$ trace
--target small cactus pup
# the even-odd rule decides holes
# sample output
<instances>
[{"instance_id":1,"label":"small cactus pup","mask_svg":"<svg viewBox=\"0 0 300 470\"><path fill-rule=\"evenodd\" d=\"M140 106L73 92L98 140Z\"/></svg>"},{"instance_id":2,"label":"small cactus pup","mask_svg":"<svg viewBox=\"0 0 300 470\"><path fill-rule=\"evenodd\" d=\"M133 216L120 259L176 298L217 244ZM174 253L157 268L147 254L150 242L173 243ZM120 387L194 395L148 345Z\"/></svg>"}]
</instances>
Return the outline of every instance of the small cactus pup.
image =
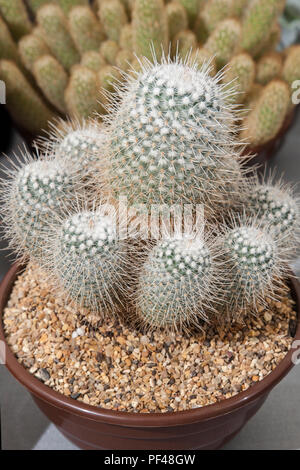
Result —
<instances>
[{"instance_id":1,"label":"small cactus pup","mask_svg":"<svg viewBox=\"0 0 300 470\"><path fill-rule=\"evenodd\" d=\"M10 240L10 246L13 250L22 260L30 258L40 262L44 255L44 250L47 245L47 240L50 223L54 224L58 216L62 216L73 202L76 195L80 196L83 191L83 183L69 165L65 165L60 161L46 157L36 161L26 152L12 169L5 169L9 179L1 181L1 196L4 207L2 219L5 227L5 234Z\"/></svg>"},{"instance_id":2,"label":"small cactus pup","mask_svg":"<svg viewBox=\"0 0 300 470\"><path fill-rule=\"evenodd\" d=\"M232 97L230 99L232 103L242 103L246 98L252 87L254 83L255 75L255 63L250 55L246 53L240 53L233 57L228 64L225 70L224 75L223 82L229 84L229 86L236 85L236 94Z\"/></svg>"},{"instance_id":3,"label":"small cactus pup","mask_svg":"<svg viewBox=\"0 0 300 470\"><path fill-rule=\"evenodd\" d=\"M235 54L238 50L240 46L241 30L241 25L239 21L233 18L229 18L219 23L216 28L209 37L207 41L204 46L211 54L215 56L217 66L218 70L225 66Z\"/></svg>"},{"instance_id":4,"label":"small cactus pup","mask_svg":"<svg viewBox=\"0 0 300 470\"><path fill-rule=\"evenodd\" d=\"M282 127L288 111L291 100L288 85L283 81L275 79L270 82L267 86L263 88L253 110L248 114L244 121L243 126L244 129L241 134L241 138L253 147L265 144L267 142L276 137L276 136Z\"/></svg>"},{"instance_id":5,"label":"small cactus pup","mask_svg":"<svg viewBox=\"0 0 300 470\"><path fill-rule=\"evenodd\" d=\"M228 190L229 184L234 195L240 175L232 161L239 161L241 153L234 136L236 113L228 108L227 101L233 90L224 90L220 76L213 77L209 76L209 65L199 70L196 63L188 65L179 59L173 62L166 58L162 63L152 64L148 61L141 65L142 69L135 77L128 77L123 89L118 89L118 93L111 96L111 102L108 108L109 114L103 117L108 126L108 143L107 148L110 164L108 171L109 186L115 197L126 196L130 204L182 204L186 203L203 204L209 213L216 210L215 204L229 197Z\"/></svg>"},{"instance_id":6,"label":"small cactus pup","mask_svg":"<svg viewBox=\"0 0 300 470\"><path fill-rule=\"evenodd\" d=\"M124 6L120 0L103 0L100 4L99 15L104 31L108 38L117 42L119 41L120 37L121 31L124 25L128 23L127 15Z\"/></svg>"},{"instance_id":7,"label":"small cactus pup","mask_svg":"<svg viewBox=\"0 0 300 470\"><path fill-rule=\"evenodd\" d=\"M91 9L87 6L79 6L73 8L70 12L68 18L69 29L72 37L77 48L81 54L87 51L94 50L98 50L100 46L101 41L104 40L105 36L103 31L101 25L96 16Z\"/></svg>"},{"instance_id":8,"label":"small cactus pup","mask_svg":"<svg viewBox=\"0 0 300 470\"><path fill-rule=\"evenodd\" d=\"M282 76L283 78L289 85L292 93L294 89L293 87L293 83L298 80L300 80L300 45L296 45L298 46L293 46L288 53L285 61L283 67Z\"/></svg>"},{"instance_id":9,"label":"small cactus pup","mask_svg":"<svg viewBox=\"0 0 300 470\"><path fill-rule=\"evenodd\" d=\"M112 209L99 206L98 210L92 211L83 210L61 221L59 228L55 226L50 239L48 256L45 263L45 271L50 272L61 287L63 295L68 295L71 300L80 307L89 311L94 315L98 315L98 319L107 315L114 315L122 306L125 293L129 262L131 250L127 242L119 237L116 212Z\"/></svg>"},{"instance_id":10,"label":"small cactus pup","mask_svg":"<svg viewBox=\"0 0 300 470\"><path fill-rule=\"evenodd\" d=\"M295 192L293 188L280 180L277 183L273 182L273 178L269 178L266 182L261 182L256 177L248 189L246 209L250 216L256 217L260 222L262 226L271 227L278 241L289 251L294 254L299 243L300 215L300 211L299 198L295 196Z\"/></svg>"},{"instance_id":11,"label":"small cactus pup","mask_svg":"<svg viewBox=\"0 0 300 470\"><path fill-rule=\"evenodd\" d=\"M167 14L168 24L169 35L171 40L180 32L188 28L188 20L186 11L184 7L180 3L176 1L172 1L166 5L166 10Z\"/></svg>"},{"instance_id":12,"label":"small cactus pup","mask_svg":"<svg viewBox=\"0 0 300 470\"><path fill-rule=\"evenodd\" d=\"M226 228L224 235L219 238L216 244L220 246L221 256L224 263L224 282L223 286L224 292L224 309L227 313L230 320L237 320L242 319L244 315L251 312L255 313L260 305L263 305L267 296L276 298L279 293L280 284L284 271L282 255L275 239L272 235L272 231L267 226L262 227L254 220L243 221L242 219L232 223L231 228Z\"/></svg>"},{"instance_id":13,"label":"small cactus pup","mask_svg":"<svg viewBox=\"0 0 300 470\"><path fill-rule=\"evenodd\" d=\"M17 42L23 35L31 33L32 25L28 15L26 7L22 0L0 0L0 12L5 21L8 26L13 37Z\"/></svg>"},{"instance_id":14,"label":"small cactus pup","mask_svg":"<svg viewBox=\"0 0 300 470\"><path fill-rule=\"evenodd\" d=\"M218 298L217 272L211 241L205 239L203 235L194 236L172 237L160 240L156 246L151 249L139 275L136 299L136 313L139 324L146 329L164 329L169 332L187 330L192 327L200 327L205 322L209 322L215 314L215 304Z\"/></svg>"},{"instance_id":15,"label":"small cactus pup","mask_svg":"<svg viewBox=\"0 0 300 470\"><path fill-rule=\"evenodd\" d=\"M169 44L168 29L168 22L167 15L163 0L153 0L150 2L147 0L136 0L134 4L133 17L132 23L133 27L133 50L137 55L146 57L151 60L153 56L153 52L158 59L162 58L163 53L167 53Z\"/></svg>"},{"instance_id":16,"label":"small cactus pup","mask_svg":"<svg viewBox=\"0 0 300 470\"><path fill-rule=\"evenodd\" d=\"M283 66L281 54L276 52L271 52L261 57L257 63L256 82L262 85L266 85L272 80L276 78L280 78L282 71L282 66Z\"/></svg>"}]
</instances>

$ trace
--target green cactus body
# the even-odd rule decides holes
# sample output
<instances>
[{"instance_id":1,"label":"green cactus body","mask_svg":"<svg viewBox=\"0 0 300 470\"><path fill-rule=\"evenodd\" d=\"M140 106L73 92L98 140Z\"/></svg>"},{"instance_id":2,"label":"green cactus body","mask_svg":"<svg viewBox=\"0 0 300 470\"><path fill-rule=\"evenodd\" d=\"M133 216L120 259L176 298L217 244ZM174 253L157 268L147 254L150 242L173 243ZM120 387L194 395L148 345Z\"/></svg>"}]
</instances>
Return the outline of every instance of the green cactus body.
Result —
<instances>
[{"instance_id":1,"label":"green cactus body","mask_svg":"<svg viewBox=\"0 0 300 470\"><path fill-rule=\"evenodd\" d=\"M2 60L0 63L0 79L4 81L6 85L7 102L7 106L13 118L21 128L25 129L33 135L40 134L42 130L47 130L49 121L53 118L53 114L29 83L18 67L13 62Z\"/></svg>"},{"instance_id":2,"label":"green cactus body","mask_svg":"<svg viewBox=\"0 0 300 470\"><path fill-rule=\"evenodd\" d=\"M97 72L103 67L106 65L106 62L102 55L98 52L94 51L88 51L82 55L81 64L81 65L90 69L96 72Z\"/></svg>"},{"instance_id":3,"label":"green cactus body","mask_svg":"<svg viewBox=\"0 0 300 470\"><path fill-rule=\"evenodd\" d=\"M250 214L259 219L262 225L269 227L275 231L277 243L280 240L286 249L291 242L294 246L295 239L299 234L300 218L299 207L299 203L292 193L291 187L286 188L281 184L261 184L257 182L251 188L247 202L247 208Z\"/></svg>"},{"instance_id":4,"label":"green cactus body","mask_svg":"<svg viewBox=\"0 0 300 470\"><path fill-rule=\"evenodd\" d=\"M69 29L72 37L77 48L80 52L82 54L87 51L92 50L98 50L100 46L101 42L104 38L104 34L101 26L95 15L89 7L85 6L79 6L72 9L69 14Z\"/></svg>"},{"instance_id":5,"label":"green cactus body","mask_svg":"<svg viewBox=\"0 0 300 470\"><path fill-rule=\"evenodd\" d=\"M243 123L244 131L242 131L241 137L247 141L250 145L255 146L261 145L276 137L282 126L286 117L290 102L290 96L288 87L285 82L278 80L273 80L264 88L253 110L246 118Z\"/></svg>"},{"instance_id":6,"label":"green cactus body","mask_svg":"<svg viewBox=\"0 0 300 470\"><path fill-rule=\"evenodd\" d=\"M254 83L250 91L246 97L246 99L244 103L244 107L248 110L247 113L248 114L254 109L259 99L264 88L263 86L257 83Z\"/></svg>"},{"instance_id":7,"label":"green cactus body","mask_svg":"<svg viewBox=\"0 0 300 470\"><path fill-rule=\"evenodd\" d=\"M240 18L243 14L243 13L247 6L249 2L249 0L232 0L232 7L231 13L232 11L232 16Z\"/></svg>"},{"instance_id":8,"label":"green cactus body","mask_svg":"<svg viewBox=\"0 0 300 470\"><path fill-rule=\"evenodd\" d=\"M263 55L257 63L256 82L262 85L267 85L270 81L281 76L282 68L283 64L282 59L280 54L275 52L274 52Z\"/></svg>"},{"instance_id":9,"label":"green cactus body","mask_svg":"<svg viewBox=\"0 0 300 470\"><path fill-rule=\"evenodd\" d=\"M89 0L55 0L58 4L65 14L68 14L72 9L73 8L77 6L88 6L89 4Z\"/></svg>"},{"instance_id":10,"label":"green cactus body","mask_svg":"<svg viewBox=\"0 0 300 470\"><path fill-rule=\"evenodd\" d=\"M45 41L53 54L65 69L69 71L72 66L80 61L80 56L68 30L67 21L61 9L57 5L47 4L38 11L37 17L38 25L42 28Z\"/></svg>"},{"instance_id":11,"label":"green cactus body","mask_svg":"<svg viewBox=\"0 0 300 470\"><path fill-rule=\"evenodd\" d=\"M255 57L259 53L262 47L269 37L274 23L278 15L278 5L281 0L268 0L267 2L264 0L252 0L247 9L243 18L242 27L242 34L241 47Z\"/></svg>"},{"instance_id":12,"label":"green cactus body","mask_svg":"<svg viewBox=\"0 0 300 470\"><path fill-rule=\"evenodd\" d=\"M209 305L209 300L214 289L213 282L213 262L211 252L202 239L172 239L162 240L150 253L141 271L137 293L137 313L140 323L147 328L154 329L163 328L167 330L181 330L188 326L199 326L203 320L208 321L210 312Z\"/></svg>"},{"instance_id":13,"label":"green cactus body","mask_svg":"<svg viewBox=\"0 0 300 470\"><path fill-rule=\"evenodd\" d=\"M49 4L49 0L26 0L26 2L28 5L28 6L33 13L36 14L39 8L40 8L46 4Z\"/></svg>"},{"instance_id":14,"label":"green cactus body","mask_svg":"<svg viewBox=\"0 0 300 470\"><path fill-rule=\"evenodd\" d=\"M94 115L94 113L101 110L100 106L98 102L99 98L99 91L100 87L97 73L84 66L78 65L72 69L72 72L68 86L65 92L65 101L68 112L72 117L82 120L90 118Z\"/></svg>"},{"instance_id":15,"label":"green cactus body","mask_svg":"<svg viewBox=\"0 0 300 470\"><path fill-rule=\"evenodd\" d=\"M133 16L133 38L134 52L140 56L144 56L151 60L152 58L152 46L155 55L158 61L162 56L162 52L167 53L169 44L168 31L168 25L167 14L162 0L154 0L150 2L147 0L136 0L134 5Z\"/></svg>"},{"instance_id":16,"label":"green cactus body","mask_svg":"<svg viewBox=\"0 0 300 470\"><path fill-rule=\"evenodd\" d=\"M241 103L246 100L247 95L250 91L254 83L255 75L255 64L253 60L249 54L245 53L241 53L233 57L228 64L227 68L224 75L223 82L230 84L229 86L235 85L236 91L236 95L231 98L231 103Z\"/></svg>"},{"instance_id":17,"label":"green cactus body","mask_svg":"<svg viewBox=\"0 0 300 470\"><path fill-rule=\"evenodd\" d=\"M208 39L204 47L213 55L215 55L216 60L217 68L220 69L226 65L235 54L238 50L240 45L241 31L241 25L239 21L235 19L230 18L220 22Z\"/></svg>"},{"instance_id":18,"label":"green cactus body","mask_svg":"<svg viewBox=\"0 0 300 470\"><path fill-rule=\"evenodd\" d=\"M122 28L128 21L126 12L124 7L122 3L118 0L107 0L100 3L99 15L105 32L108 38L117 42L119 41Z\"/></svg>"},{"instance_id":19,"label":"green cactus body","mask_svg":"<svg viewBox=\"0 0 300 470\"><path fill-rule=\"evenodd\" d=\"M32 28L31 22L24 4L22 0L0 0L0 11L8 26L13 38L17 41L23 36L30 33Z\"/></svg>"},{"instance_id":20,"label":"green cactus body","mask_svg":"<svg viewBox=\"0 0 300 470\"><path fill-rule=\"evenodd\" d=\"M217 72L216 63L215 59L208 50L202 47L195 50L191 53L190 60L189 62L192 64L195 64L198 69L201 70L205 65L209 64L209 72L211 76L215 76Z\"/></svg>"},{"instance_id":21,"label":"green cactus body","mask_svg":"<svg viewBox=\"0 0 300 470\"><path fill-rule=\"evenodd\" d=\"M115 65L116 63L116 58L120 50L119 46L115 41L111 40L106 40L101 44L100 49L100 53L107 63L111 65Z\"/></svg>"},{"instance_id":22,"label":"green cactus body","mask_svg":"<svg viewBox=\"0 0 300 470\"><path fill-rule=\"evenodd\" d=\"M20 56L23 64L27 70L32 71L33 63L39 58L44 55L49 54L49 49L48 47L42 38L35 34L30 34L23 37L19 42L18 47Z\"/></svg>"},{"instance_id":23,"label":"green cactus body","mask_svg":"<svg viewBox=\"0 0 300 470\"><path fill-rule=\"evenodd\" d=\"M292 86L294 82L295 81L300 80L300 46L294 46L288 53L283 66L282 76L283 78L288 84L292 92Z\"/></svg>"},{"instance_id":24,"label":"green cactus body","mask_svg":"<svg viewBox=\"0 0 300 470\"><path fill-rule=\"evenodd\" d=\"M20 60L17 47L16 44L13 39L7 26L0 16L0 42L1 46L0 51L0 59L14 60L17 64Z\"/></svg>"},{"instance_id":25,"label":"green cactus body","mask_svg":"<svg viewBox=\"0 0 300 470\"><path fill-rule=\"evenodd\" d=\"M126 263L129 251L125 242L119 240L114 219L97 212L90 212L86 211L75 214L63 222L61 227L53 238L53 248L52 271L62 287L63 293L68 295L77 305L103 317L108 314L115 314L122 304L122 294L126 280Z\"/></svg>"},{"instance_id":26,"label":"green cactus body","mask_svg":"<svg viewBox=\"0 0 300 470\"><path fill-rule=\"evenodd\" d=\"M127 90L115 98L121 106L106 119L111 131L108 148L111 164L110 185L115 196L126 195L130 204L182 204L186 202L203 204L208 211L214 211L216 202L222 202L224 194L230 200L227 187L230 182L233 192L239 176L232 163L235 158L239 158L236 146L231 144L230 135L226 129L233 125L234 115L226 111L227 94L223 95L222 88L218 83L218 78L213 78L205 71L200 71L179 63L166 63L144 69L137 76L135 81L128 81ZM219 121L218 134L215 129L215 119ZM220 146L222 141L225 147Z\"/></svg>"},{"instance_id":27,"label":"green cactus body","mask_svg":"<svg viewBox=\"0 0 300 470\"><path fill-rule=\"evenodd\" d=\"M114 92L114 88L117 81L121 78L119 70L112 66L108 65L101 69L98 73L99 87L100 92L99 95L99 99L101 103L104 111L108 103L107 96L107 92L111 93Z\"/></svg>"},{"instance_id":28,"label":"green cactus body","mask_svg":"<svg viewBox=\"0 0 300 470\"><path fill-rule=\"evenodd\" d=\"M60 162L46 159L47 160L30 161L14 170L10 180L6 183L7 189L7 198L5 202L3 219L10 237L13 250L21 257L31 257L40 262L47 251L47 240L49 236L49 225L56 223L57 218L63 216L68 209L74 202L76 190L81 188L82 184L72 172L70 168Z\"/></svg>"},{"instance_id":29,"label":"green cactus body","mask_svg":"<svg viewBox=\"0 0 300 470\"><path fill-rule=\"evenodd\" d=\"M204 6L203 10L199 13L202 18L203 24L208 34L212 33L220 22L227 18L231 16L232 10L232 0L209 0Z\"/></svg>"},{"instance_id":30,"label":"green cactus body","mask_svg":"<svg viewBox=\"0 0 300 470\"><path fill-rule=\"evenodd\" d=\"M120 41L119 39L120 46L121 48L129 51L133 51L133 31L132 24L125 24L122 28L120 34Z\"/></svg>"},{"instance_id":31,"label":"green cactus body","mask_svg":"<svg viewBox=\"0 0 300 470\"><path fill-rule=\"evenodd\" d=\"M34 61L33 73L39 87L47 99L56 109L62 113L66 113L66 107L64 101L64 93L68 83L68 76L61 64L53 57L49 55L45 55Z\"/></svg>"},{"instance_id":32,"label":"green cactus body","mask_svg":"<svg viewBox=\"0 0 300 470\"><path fill-rule=\"evenodd\" d=\"M272 288L280 267L278 251L274 239L266 231L254 224L244 225L243 224L227 231L222 241L222 250L224 250L224 259L226 267L226 281L223 286L230 315L243 315L253 307L255 308L264 301L267 289L269 294L272 295Z\"/></svg>"},{"instance_id":33,"label":"green cactus body","mask_svg":"<svg viewBox=\"0 0 300 470\"><path fill-rule=\"evenodd\" d=\"M193 32L189 30L185 30L178 33L175 37L173 41L172 48L172 53L175 57L177 53L182 59L184 59L190 54L197 48L197 40L196 36Z\"/></svg>"},{"instance_id":34,"label":"green cactus body","mask_svg":"<svg viewBox=\"0 0 300 470\"><path fill-rule=\"evenodd\" d=\"M130 66L131 63L134 58L134 57L133 53L127 50L120 50L116 58L116 66L122 70L122 71L126 72L129 70Z\"/></svg>"},{"instance_id":35,"label":"green cactus body","mask_svg":"<svg viewBox=\"0 0 300 470\"><path fill-rule=\"evenodd\" d=\"M166 10L168 22L168 26L169 36L171 40L177 35L180 31L188 29L188 18L186 10L182 4L177 1L172 1L166 5Z\"/></svg>"}]
</instances>

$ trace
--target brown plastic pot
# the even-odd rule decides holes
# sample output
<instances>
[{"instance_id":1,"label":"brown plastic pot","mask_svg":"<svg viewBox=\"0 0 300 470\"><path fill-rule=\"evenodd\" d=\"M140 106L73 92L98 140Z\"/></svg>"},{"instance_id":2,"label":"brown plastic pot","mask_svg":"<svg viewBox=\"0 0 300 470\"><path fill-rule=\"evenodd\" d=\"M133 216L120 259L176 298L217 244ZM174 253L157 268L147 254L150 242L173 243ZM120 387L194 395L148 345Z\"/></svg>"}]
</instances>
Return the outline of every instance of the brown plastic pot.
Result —
<instances>
[{"instance_id":1,"label":"brown plastic pot","mask_svg":"<svg viewBox=\"0 0 300 470\"><path fill-rule=\"evenodd\" d=\"M231 398L215 404L187 411L168 413L155 413L143 414L112 411L87 405L62 395L53 390L31 375L19 362L6 344L6 366L19 382L28 389L39 408L57 427L65 436L78 446L84 449L131 450L179 450L202 449L216 449L221 447L234 436L258 410L263 404L272 388L286 375L293 366L292 359L293 350L290 350L280 363L266 378L250 387L247 391L242 392ZM14 265L7 274L0 287L0 312L1 316L9 298L13 285L20 270L18 266ZM290 284L292 295L295 301L298 314L295 339L300 340L300 285L298 281L291 277ZM0 340L5 341L2 321L0 321Z\"/></svg>"}]
</instances>

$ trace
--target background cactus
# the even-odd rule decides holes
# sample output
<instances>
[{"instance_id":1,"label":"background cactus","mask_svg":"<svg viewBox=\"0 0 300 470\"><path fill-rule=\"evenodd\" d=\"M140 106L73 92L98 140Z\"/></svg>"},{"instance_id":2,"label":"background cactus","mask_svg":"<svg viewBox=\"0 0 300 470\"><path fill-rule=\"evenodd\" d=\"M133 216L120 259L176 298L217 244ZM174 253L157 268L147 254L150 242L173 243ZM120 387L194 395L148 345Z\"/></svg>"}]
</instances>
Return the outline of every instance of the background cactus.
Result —
<instances>
[{"instance_id":1,"label":"background cactus","mask_svg":"<svg viewBox=\"0 0 300 470\"><path fill-rule=\"evenodd\" d=\"M217 67L219 69L225 66L238 50L241 34L241 26L238 20L232 19L227 19L218 24L216 28L209 38L204 47L214 56L216 61Z\"/></svg>"},{"instance_id":2,"label":"background cactus","mask_svg":"<svg viewBox=\"0 0 300 470\"><path fill-rule=\"evenodd\" d=\"M296 46L291 48L291 49L288 53L284 63L282 72L282 76L291 88L292 86L294 81L299 80L300 78L300 46Z\"/></svg>"},{"instance_id":3,"label":"background cactus","mask_svg":"<svg viewBox=\"0 0 300 470\"><path fill-rule=\"evenodd\" d=\"M25 6L22 0L0 0L0 11L7 24L14 39L18 41L23 35L31 33L32 25L30 20Z\"/></svg>"},{"instance_id":4,"label":"background cactus","mask_svg":"<svg viewBox=\"0 0 300 470\"><path fill-rule=\"evenodd\" d=\"M168 22L168 26L169 36L171 40L179 33L184 30L188 29L188 19L186 11L183 5L176 1L172 1L166 5L166 10Z\"/></svg>"},{"instance_id":5,"label":"background cactus","mask_svg":"<svg viewBox=\"0 0 300 470\"><path fill-rule=\"evenodd\" d=\"M241 137L254 146L262 145L275 137L281 128L288 112L290 101L290 97L288 85L284 82L280 80L273 80L263 89L257 102L255 107L245 119L243 124L244 128Z\"/></svg>"},{"instance_id":6,"label":"background cactus","mask_svg":"<svg viewBox=\"0 0 300 470\"><path fill-rule=\"evenodd\" d=\"M97 111L102 111L99 102L99 94L100 86L97 73L84 66L78 65L72 70L72 72L70 80L64 95L65 102L70 116L81 119L85 119L90 117Z\"/></svg>"},{"instance_id":7,"label":"background cactus","mask_svg":"<svg viewBox=\"0 0 300 470\"><path fill-rule=\"evenodd\" d=\"M166 11L162 0L153 0L151 3L146 0L136 0L134 5L133 18L133 41L134 51L139 55L152 59L151 45L153 48L158 61L161 57L163 52L167 53L168 47L168 23Z\"/></svg>"},{"instance_id":8,"label":"background cactus","mask_svg":"<svg viewBox=\"0 0 300 470\"><path fill-rule=\"evenodd\" d=\"M272 80L276 78L280 78L282 70L282 59L280 54L275 52L271 52L261 57L257 64L256 81L263 85L267 84Z\"/></svg>"},{"instance_id":9,"label":"background cactus","mask_svg":"<svg viewBox=\"0 0 300 470\"><path fill-rule=\"evenodd\" d=\"M33 66L36 60L45 55L49 54L50 50L42 38L35 34L31 34L29 35L25 35L19 42L18 47L21 59L23 64L28 71L32 71Z\"/></svg>"},{"instance_id":10,"label":"background cactus","mask_svg":"<svg viewBox=\"0 0 300 470\"><path fill-rule=\"evenodd\" d=\"M111 65L115 65L116 61L117 54L118 54L120 50L119 46L115 41L111 40L106 40L101 44L100 51L101 54L107 63Z\"/></svg>"},{"instance_id":11,"label":"background cactus","mask_svg":"<svg viewBox=\"0 0 300 470\"><path fill-rule=\"evenodd\" d=\"M229 84L229 86L235 85L236 89L236 94L230 98L232 103L240 103L245 100L247 95L250 91L254 83L255 75L255 64L253 60L250 55L245 53L241 53L233 57L229 62L223 78L223 82Z\"/></svg>"},{"instance_id":12,"label":"background cactus","mask_svg":"<svg viewBox=\"0 0 300 470\"><path fill-rule=\"evenodd\" d=\"M82 54L87 51L94 50L99 50L101 42L104 38L104 33L101 28L101 26L96 17L89 7L79 6L72 9L69 14L69 28L71 35L78 50Z\"/></svg>"},{"instance_id":13,"label":"background cactus","mask_svg":"<svg viewBox=\"0 0 300 470\"><path fill-rule=\"evenodd\" d=\"M14 62L19 63L19 59L18 52L16 44L13 39L7 26L0 16L0 40L1 44L0 55L0 59L6 59L16 61Z\"/></svg>"},{"instance_id":14,"label":"background cactus","mask_svg":"<svg viewBox=\"0 0 300 470\"><path fill-rule=\"evenodd\" d=\"M128 21L126 12L124 7L122 3L118 0L105 0L100 4L99 15L105 32L108 38L117 42L119 41L122 28Z\"/></svg>"}]
</instances>

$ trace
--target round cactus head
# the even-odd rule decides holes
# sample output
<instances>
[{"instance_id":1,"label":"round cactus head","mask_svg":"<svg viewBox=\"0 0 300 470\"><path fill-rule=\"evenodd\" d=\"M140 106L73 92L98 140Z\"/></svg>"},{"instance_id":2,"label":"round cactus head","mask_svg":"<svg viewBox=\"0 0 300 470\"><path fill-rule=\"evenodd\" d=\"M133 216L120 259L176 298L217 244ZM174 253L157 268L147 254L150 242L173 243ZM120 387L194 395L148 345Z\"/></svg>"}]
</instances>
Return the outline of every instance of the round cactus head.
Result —
<instances>
[{"instance_id":1,"label":"round cactus head","mask_svg":"<svg viewBox=\"0 0 300 470\"><path fill-rule=\"evenodd\" d=\"M47 261L48 270L54 273L54 278L58 280L63 292L68 295L78 306L85 308L103 317L107 313L114 314L120 306L122 301L122 292L126 283L126 268L128 261L128 250L126 242L120 240L118 236L116 221L112 215L107 215L98 209L96 212L86 211L76 213L62 222L61 227L53 232L52 245Z\"/></svg>"},{"instance_id":2,"label":"round cactus head","mask_svg":"<svg viewBox=\"0 0 300 470\"><path fill-rule=\"evenodd\" d=\"M145 328L162 328L169 330L183 329L189 326L200 326L203 321L209 321L213 308L213 299L217 297L215 280L216 270L214 264L214 256L209 242L204 241L203 237L185 238L180 239L172 238L160 241L150 252L139 277L137 301L137 313L139 321Z\"/></svg>"},{"instance_id":3,"label":"round cactus head","mask_svg":"<svg viewBox=\"0 0 300 470\"><path fill-rule=\"evenodd\" d=\"M129 77L124 90L119 90L119 97L112 96L111 112L107 120L110 131L108 150L110 156L111 166L109 182L116 196L125 195L131 203L156 204L181 204L185 203L202 204L210 211L214 212L214 202L222 200L226 189L231 182L233 193L239 176L232 162L240 156L232 133L235 114L228 110L227 101L228 96L232 91L225 91L219 76L211 77L206 66L199 70L196 64L189 66L180 61L174 62L166 60L161 64L145 63L142 70L134 80Z\"/></svg>"},{"instance_id":4,"label":"round cactus head","mask_svg":"<svg viewBox=\"0 0 300 470\"><path fill-rule=\"evenodd\" d=\"M79 178L73 173L68 165L64 165L54 160L32 160L11 171L9 182L3 182L5 189L2 194L4 205L4 222L7 229L7 233L11 238L11 247L21 256L31 256L38 260L43 254L43 250L48 233L49 224L54 222L57 218L62 216L80 195L83 185Z\"/></svg>"},{"instance_id":5,"label":"round cactus head","mask_svg":"<svg viewBox=\"0 0 300 470\"><path fill-rule=\"evenodd\" d=\"M280 278L281 268L280 254L278 250L277 244L267 229L261 227L255 223L241 224L227 230L222 242L222 248L224 252L226 271L224 272L225 280L224 291L229 312L232 317L244 313L246 309L256 308L260 304L264 302L267 294L272 296L276 290L275 285L277 278Z\"/></svg>"}]
</instances>

